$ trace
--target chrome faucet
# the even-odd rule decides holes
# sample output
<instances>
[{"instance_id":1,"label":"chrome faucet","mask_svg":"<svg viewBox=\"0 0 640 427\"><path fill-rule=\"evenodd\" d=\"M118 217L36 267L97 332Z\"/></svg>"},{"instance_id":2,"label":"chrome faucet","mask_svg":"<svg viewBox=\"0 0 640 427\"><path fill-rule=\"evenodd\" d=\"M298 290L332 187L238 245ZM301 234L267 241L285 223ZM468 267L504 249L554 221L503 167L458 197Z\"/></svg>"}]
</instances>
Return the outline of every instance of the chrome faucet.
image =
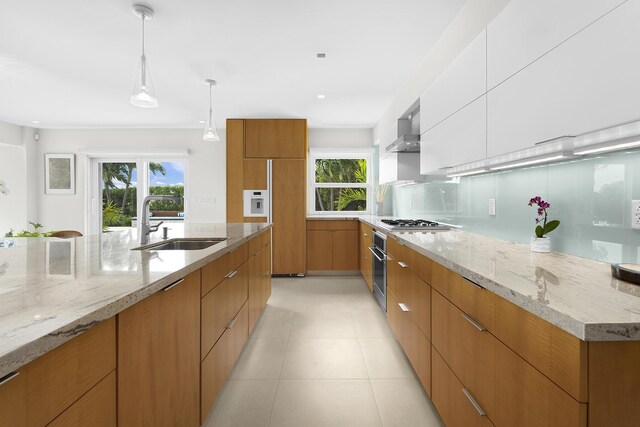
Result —
<instances>
[{"instance_id":1,"label":"chrome faucet","mask_svg":"<svg viewBox=\"0 0 640 427\"><path fill-rule=\"evenodd\" d=\"M149 233L158 231L159 227L164 221L162 221L152 226L149 222L149 204L153 201L169 200L179 204L183 199L181 196L161 195L150 195L145 197L143 202L141 220L139 242L141 244L147 244L149 239Z\"/></svg>"}]
</instances>

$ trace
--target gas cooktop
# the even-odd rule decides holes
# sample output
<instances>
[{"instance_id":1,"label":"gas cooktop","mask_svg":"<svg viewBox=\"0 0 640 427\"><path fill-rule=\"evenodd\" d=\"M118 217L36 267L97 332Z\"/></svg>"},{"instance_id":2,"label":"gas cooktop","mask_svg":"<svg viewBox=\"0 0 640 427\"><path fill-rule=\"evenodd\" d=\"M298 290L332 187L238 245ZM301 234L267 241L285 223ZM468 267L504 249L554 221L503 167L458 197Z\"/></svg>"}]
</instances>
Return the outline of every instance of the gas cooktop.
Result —
<instances>
[{"instance_id":1,"label":"gas cooktop","mask_svg":"<svg viewBox=\"0 0 640 427\"><path fill-rule=\"evenodd\" d=\"M384 219L380 221L387 225L385 226L392 230L421 230L425 231L430 230L447 230L451 228L447 225L432 221L420 219L413 220L399 219L395 220L389 219Z\"/></svg>"}]
</instances>

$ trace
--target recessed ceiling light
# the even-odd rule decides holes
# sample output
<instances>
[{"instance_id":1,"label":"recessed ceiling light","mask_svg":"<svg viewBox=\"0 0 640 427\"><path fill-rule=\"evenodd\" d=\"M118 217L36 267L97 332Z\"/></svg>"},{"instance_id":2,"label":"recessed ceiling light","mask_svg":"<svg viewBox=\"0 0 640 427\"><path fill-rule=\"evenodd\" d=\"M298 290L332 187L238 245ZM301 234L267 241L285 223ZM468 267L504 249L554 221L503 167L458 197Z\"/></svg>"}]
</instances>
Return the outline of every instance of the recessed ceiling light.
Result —
<instances>
[{"instance_id":1,"label":"recessed ceiling light","mask_svg":"<svg viewBox=\"0 0 640 427\"><path fill-rule=\"evenodd\" d=\"M324 53L317 53L317 58L321 59L326 58L326 54Z\"/></svg>"},{"instance_id":2,"label":"recessed ceiling light","mask_svg":"<svg viewBox=\"0 0 640 427\"><path fill-rule=\"evenodd\" d=\"M206 122L204 120L200 120L199 122L200 124L204 124Z\"/></svg>"},{"instance_id":3,"label":"recessed ceiling light","mask_svg":"<svg viewBox=\"0 0 640 427\"><path fill-rule=\"evenodd\" d=\"M40 124L40 121L34 120L32 121L31 122L31 123L36 124Z\"/></svg>"},{"instance_id":4,"label":"recessed ceiling light","mask_svg":"<svg viewBox=\"0 0 640 427\"><path fill-rule=\"evenodd\" d=\"M325 99L325 95L323 94L318 94L317 97L319 99Z\"/></svg>"}]
</instances>

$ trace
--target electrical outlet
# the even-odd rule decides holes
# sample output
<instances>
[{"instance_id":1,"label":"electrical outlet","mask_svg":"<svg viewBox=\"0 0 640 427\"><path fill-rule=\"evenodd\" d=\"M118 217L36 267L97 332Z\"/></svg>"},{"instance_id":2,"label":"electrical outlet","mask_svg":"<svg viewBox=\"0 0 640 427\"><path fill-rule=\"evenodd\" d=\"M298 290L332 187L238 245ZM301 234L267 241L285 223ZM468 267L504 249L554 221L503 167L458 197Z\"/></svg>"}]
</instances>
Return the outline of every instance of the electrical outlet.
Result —
<instances>
[{"instance_id":1,"label":"electrical outlet","mask_svg":"<svg viewBox=\"0 0 640 427\"><path fill-rule=\"evenodd\" d=\"M215 204L216 202L216 198L213 196L208 196L204 195L206 196L200 196L196 197L196 202L200 204Z\"/></svg>"},{"instance_id":2,"label":"electrical outlet","mask_svg":"<svg viewBox=\"0 0 640 427\"><path fill-rule=\"evenodd\" d=\"M632 200L632 214L631 218L632 226L633 229L640 229L640 200Z\"/></svg>"},{"instance_id":3,"label":"electrical outlet","mask_svg":"<svg viewBox=\"0 0 640 427\"><path fill-rule=\"evenodd\" d=\"M492 216L496 216L496 202L495 198L490 198L489 201L489 215Z\"/></svg>"}]
</instances>

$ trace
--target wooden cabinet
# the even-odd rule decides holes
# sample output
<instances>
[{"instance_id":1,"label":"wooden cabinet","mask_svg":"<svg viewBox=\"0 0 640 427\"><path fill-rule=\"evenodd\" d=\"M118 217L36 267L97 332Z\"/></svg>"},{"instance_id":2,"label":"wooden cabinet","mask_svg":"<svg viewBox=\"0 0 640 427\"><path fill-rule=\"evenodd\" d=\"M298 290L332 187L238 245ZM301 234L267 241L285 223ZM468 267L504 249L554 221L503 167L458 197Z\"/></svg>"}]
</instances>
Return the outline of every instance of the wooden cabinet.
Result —
<instances>
[{"instance_id":1,"label":"wooden cabinet","mask_svg":"<svg viewBox=\"0 0 640 427\"><path fill-rule=\"evenodd\" d=\"M271 265L270 254L270 242L264 242L267 240L260 235L251 241L261 245L254 252L253 250L248 262L248 315L249 335L253 331L254 327L260 316L271 294L271 278L270 269Z\"/></svg>"},{"instance_id":2,"label":"wooden cabinet","mask_svg":"<svg viewBox=\"0 0 640 427\"><path fill-rule=\"evenodd\" d=\"M290 158L305 159L307 151L307 123L305 119L250 119L245 121L245 158Z\"/></svg>"},{"instance_id":3,"label":"wooden cabinet","mask_svg":"<svg viewBox=\"0 0 640 427\"><path fill-rule=\"evenodd\" d=\"M158 292L118 314L118 425L197 426L199 422L200 336L200 269L184 278L183 281Z\"/></svg>"},{"instance_id":4,"label":"wooden cabinet","mask_svg":"<svg viewBox=\"0 0 640 427\"><path fill-rule=\"evenodd\" d=\"M51 427L82 426L103 427L116 426L117 417L116 412L116 373L113 371L47 426Z\"/></svg>"},{"instance_id":5,"label":"wooden cabinet","mask_svg":"<svg viewBox=\"0 0 640 427\"><path fill-rule=\"evenodd\" d=\"M639 119L637 93L640 93L640 81L637 77L637 71L640 67L640 51L636 48L640 42L640 27L636 24L640 18L640 2L628 1L617 8L489 92L488 105L488 156L494 156L533 146L538 142L566 135L577 135Z\"/></svg>"},{"instance_id":6,"label":"wooden cabinet","mask_svg":"<svg viewBox=\"0 0 640 427\"><path fill-rule=\"evenodd\" d=\"M309 220L307 223L307 269L311 271L328 270L358 270L358 221L346 220Z\"/></svg>"},{"instance_id":7,"label":"wooden cabinet","mask_svg":"<svg viewBox=\"0 0 640 427\"><path fill-rule=\"evenodd\" d=\"M77 337L28 364L2 380L0 386L0 426L40 426L48 424L88 393L91 389L116 368L116 343L115 318L106 320ZM104 413L108 420L115 418L116 407L108 402L94 406L92 401L89 406L93 410ZM110 390L115 396L115 387Z\"/></svg>"},{"instance_id":8,"label":"wooden cabinet","mask_svg":"<svg viewBox=\"0 0 640 427\"><path fill-rule=\"evenodd\" d=\"M371 227L361 222L360 221L359 230L359 269L369 289L372 290L372 255L369 249L372 245L373 231Z\"/></svg>"},{"instance_id":9,"label":"wooden cabinet","mask_svg":"<svg viewBox=\"0 0 640 427\"><path fill-rule=\"evenodd\" d=\"M595 21L609 11L623 2L623 0L566 0L561 2L546 0L532 2L527 0L511 0L487 27L487 73L488 91L538 59Z\"/></svg>"},{"instance_id":10,"label":"wooden cabinet","mask_svg":"<svg viewBox=\"0 0 640 427\"><path fill-rule=\"evenodd\" d=\"M486 92L486 71L487 63L486 58L487 54L486 31L482 31L437 79L429 87L420 97L420 131L424 133L482 95Z\"/></svg>"},{"instance_id":11,"label":"wooden cabinet","mask_svg":"<svg viewBox=\"0 0 640 427\"><path fill-rule=\"evenodd\" d=\"M214 289L202 298L201 305L201 342L200 347L201 359L203 359L226 329L241 307L244 305L248 298L249 263L246 262L232 272Z\"/></svg>"},{"instance_id":12,"label":"wooden cabinet","mask_svg":"<svg viewBox=\"0 0 640 427\"><path fill-rule=\"evenodd\" d=\"M434 173L441 169L483 159L486 157L487 126L487 100L485 94L423 134L421 138L420 169L422 174Z\"/></svg>"},{"instance_id":13,"label":"wooden cabinet","mask_svg":"<svg viewBox=\"0 0 640 427\"><path fill-rule=\"evenodd\" d=\"M223 335L201 363L200 419L200 423L204 423L209 411L213 405L217 396L222 388L233 368L248 338L248 306L246 303L229 324Z\"/></svg>"},{"instance_id":14,"label":"wooden cabinet","mask_svg":"<svg viewBox=\"0 0 640 427\"><path fill-rule=\"evenodd\" d=\"M248 244L243 244L211 262L202 268L202 276L201 295L204 296L221 283L226 278L239 268L242 264L246 262L248 258L249 249Z\"/></svg>"},{"instance_id":15,"label":"wooden cabinet","mask_svg":"<svg viewBox=\"0 0 640 427\"><path fill-rule=\"evenodd\" d=\"M434 348L432 352L433 387L432 400L445 424L449 427L488 427L493 426L489 418L476 408L473 403L473 396L462 384L448 366L443 359Z\"/></svg>"},{"instance_id":16,"label":"wooden cabinet","mask_svg":"<svg viewBox=\"0 0 640 427\"><path fill-rule=\"evenodd\" d=\"M273 216L272 221L274 225L272 230L273 274L293 275L306 273L306 161L295 159L280 159L272 161L272 210Z\"/></svg>"}]
</instances>

